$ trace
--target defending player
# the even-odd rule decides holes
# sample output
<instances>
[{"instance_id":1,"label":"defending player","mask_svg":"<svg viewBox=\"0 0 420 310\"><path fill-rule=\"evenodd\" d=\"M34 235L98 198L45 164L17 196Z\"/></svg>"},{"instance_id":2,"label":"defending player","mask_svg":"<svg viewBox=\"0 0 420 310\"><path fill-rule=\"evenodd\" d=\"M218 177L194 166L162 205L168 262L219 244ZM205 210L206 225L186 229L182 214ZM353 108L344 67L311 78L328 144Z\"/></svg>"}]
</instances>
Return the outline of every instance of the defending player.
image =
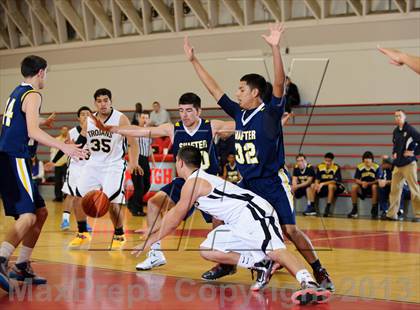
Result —
<instances>
[{"instance_id":1,"label":"defending player","mask_svg":"<svg viewBox=\"0 0 420 310\"><path fill-rule=\"evenodd\" d=\"M284 74L279 45L281 36L284 30L282 24L270 25L270 36L262 36L272 49L274 68L274 81L271 102L263 102L262 98L265 98L266 82L264 78L257 74L248 74L242 77L236 94L238 103L231 100L224 92L197 59L186 37L184 47L187 58L193 66L198 76L210 93L227 114L234 118L236 126L235 135L236 159L240 173L242 177L241 186L259 195L272 204L278 214L283 231L296 246L301 253L312 267L317 281L329 289L334 290L334 286L326 270L321 264L309 239L296 225L292 194L287 176L283 169L285 161L282 126L281 121L284 111L284 101L281 97L283 93Z\"/></svg>"}]
</instances>

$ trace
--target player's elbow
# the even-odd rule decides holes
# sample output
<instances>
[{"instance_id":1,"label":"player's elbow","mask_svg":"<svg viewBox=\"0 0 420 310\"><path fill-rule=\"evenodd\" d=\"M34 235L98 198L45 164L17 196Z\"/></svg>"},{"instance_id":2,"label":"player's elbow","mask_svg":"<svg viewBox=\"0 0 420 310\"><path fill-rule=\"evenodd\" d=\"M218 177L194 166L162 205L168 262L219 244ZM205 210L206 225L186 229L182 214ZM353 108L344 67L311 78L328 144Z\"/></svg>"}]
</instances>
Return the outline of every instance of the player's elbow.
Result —
<instances>
[{"instance_id":1,"label":"player's elbow","mask_svg":"<svg viewBox=\"0 0 420 310\"><path fill-rule=\"evenodd\" d=\"M31 139L37 140L37 139L39 128L38 128L34 126L32 127L28 127L28 137Z\"/></svg>"}]
</instances>

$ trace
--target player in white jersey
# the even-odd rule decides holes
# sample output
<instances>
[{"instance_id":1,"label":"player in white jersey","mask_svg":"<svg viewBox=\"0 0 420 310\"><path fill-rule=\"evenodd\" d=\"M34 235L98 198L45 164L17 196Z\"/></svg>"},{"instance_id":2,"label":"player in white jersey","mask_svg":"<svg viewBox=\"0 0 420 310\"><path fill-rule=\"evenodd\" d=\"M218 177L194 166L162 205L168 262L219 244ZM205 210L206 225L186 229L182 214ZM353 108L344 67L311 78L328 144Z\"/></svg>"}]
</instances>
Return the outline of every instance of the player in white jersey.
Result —
<instances>
[{"instance_id":1,"label":"player in white jersey","mask_svg":"<svg viewBox=\"0 0 420 310\"><path fill-rule=\"evenodd\" d=\"M77 196L82 197L90 191L101 189L107 196L111 203L110 212L110 216L115 229L111 249L121 249L125 241L123 225L123 214L121 211L121 206L124 202L123 184L126 167L126 162L124 158L127 151L127 139L128 141L129 167L128 168L131 173L136 173L143 174L142 170L137 161L139 152L138 145L133 138L126 138L119 134L102 131L96 127L95 121L88 117L86 132L87 145L90 155L89 160L85 163L77 184L76 192ZM110 126L123 126L131 124L129 119L122 113L112 108L112 95L110 90L103 88L97 90L94 95L95 104L97 111L95 115L97 119ZM69 244L69 248L79 248L85 243L90 241L90 236L87 231L86 215L83 221L78 220L78 234ZM80 204L74 209L83 214Z\"/></svg>"},{"instance_id":2,"label":"player in white jersey","mask_svg":"<svg viewBox=\"0 0 420 310\"><path fill-rule=\"evenodd\" d=\"M303 304L311 302L327 302L331 293L318 285L304 266L291 252L287 251L282 235L278 217L274 209L267 201L250 191L241 188L216 176L207 173L200 168L201 162L201 155L199 150L192 146L185 146L178 152L176 167L178 175L186 180L181 192L181 197L178 203L163 217L160 230L152 234L145 243L137 246L132 253L138 255L152 244L170 234L177 228L191 207L191 202L196 202L195 207L224 222L209 233L206 240L201 244L201 256L205 259L215 262L226 264L233 264L256 271L258 275L256 283L250 288L253 290L259 290L265 287L269 282L273 268L274 262L285 266L290 273L295 276L301 286L301 290L294 293L292 299L294 303Z\"/></svg>"},{"instance_id":3,"label":"player in white jersey","mask_svg":"<svg viewBox=\"0 0 420 310\"><path fill-rule=\"evenodd\" d=\"M173 147L173 154L176 156L178 149L183 145L190 144L199 147L203 155L203 168L208 172L216 174L218 165L215 148L213 144L213 138L216 133L225 132L232 133L234 129L234 122L229 122L217 120L208 121L201 118L201 100L199 96L188 91L179 97L178 104L180 119L175 124L166 123L156 127L146 127L130 126L109 128L107 129L127 136L140 137L150 137L152 138L166 136L170 137ZM172 182L159 190L147 203L147 227L146 236L152 231L158 231L163 211L171 208L178 202L181 190L184 180L180 178L175 178ZM162 251L160 242L156 242L149 253L147 258L136 266L136 270L148 270L166 264L166 259ZM233 266L215 266L217 267L205 272L202 277L205 278L207 274L214 280L222 276L236 272ZM206 222L213 222L214 227L221 223L214 220L207 216L205 217ZM104 131L108 128L103 125ZM191 211L187 217L191 215Z\"/></svg>"},{"instance_id":4,"label":"player in white jersey","mask_svg":"<svg viewBox=\"0 0 420 310\"><path fill-rule=\"evenodd\" d=\"M69 159L65 182L62 188L62 192L67 195L64 201L64 207L61 225L61 230L65 231L70 228L70 215L75 199L77 198L76 193L76 186L85 162L89 158L89 154L85 159L73 160L75 159ZM77 110L77 118L79 122L79 125L69 130L67 141L82 145L82 147L85 147L86 141L86 134L81 134L83 128L86 132L86 122L91 113L90 107L82 106ZM57 161L64 155L60 150L52 161L53 163Z\"/></svg>"}]
</instances>

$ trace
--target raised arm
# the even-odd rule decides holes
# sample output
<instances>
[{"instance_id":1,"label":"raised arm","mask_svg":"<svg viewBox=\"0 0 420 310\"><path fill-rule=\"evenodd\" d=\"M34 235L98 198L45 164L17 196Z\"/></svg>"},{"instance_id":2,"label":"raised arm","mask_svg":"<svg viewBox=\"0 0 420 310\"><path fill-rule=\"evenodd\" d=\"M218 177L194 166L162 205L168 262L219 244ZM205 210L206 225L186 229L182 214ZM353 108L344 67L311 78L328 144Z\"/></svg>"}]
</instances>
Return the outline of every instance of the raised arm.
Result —
<instances>
[{"instance_id":1,"label":"raised arm","mask_svg":"<svg viewBox=\"0 0 420 310\"><path fill-rule=\"evenodd\" d=\"M284 31L284 27L282 23L278 23L274 24L270 24L270 35L262 35L267 44L271 47L272 51L273 58L274 72L273 95L276 97L280 97L283 95L285 76L280 50L279 46L282 35Z\"/></svg>"},{"instance_id":2,"label":"raised arm","mask_svg":"<svg viewBox=\"0 0 420 310\"><path fill-rule=\"evenodd\" d=\"M136 174L143 175L144 173L143 169L139 166L138 162L139 154L139 146L137 142L134 138L129 136L128 138L127 136L128 148L128 160L129 162L128 169L132 174ZM130 122L126 115L122 115L120 119L119 125L122 126L129 126Z\"/></svg>"},{"instance_id":3,"label":"raised arm","mask_svg":"<svg viewBox=\"0 0 420 310\"><path fill-rule=\"evenodd\" d=\"M208 90L213 97L218 101L223 96L224 92L210 74L208 73L195 56L194 49L190 44L188 37L184 37L184 51L187 58L193 66L198 76L204 85Z\"/></svg>"},{"instance_id":4,"label":"raised arm","mask_svg":"<svg viewBox=\"0 0 420 310\"><path fill-rule=\"evenodd\" d=\"M384 54L389 58L391 64L398 66L407 65L407 66L418 74L420 74L420 57L407 54L400 51L394 49L382 48L378 46L378 50Z\"/></svg>"}]
</instances>

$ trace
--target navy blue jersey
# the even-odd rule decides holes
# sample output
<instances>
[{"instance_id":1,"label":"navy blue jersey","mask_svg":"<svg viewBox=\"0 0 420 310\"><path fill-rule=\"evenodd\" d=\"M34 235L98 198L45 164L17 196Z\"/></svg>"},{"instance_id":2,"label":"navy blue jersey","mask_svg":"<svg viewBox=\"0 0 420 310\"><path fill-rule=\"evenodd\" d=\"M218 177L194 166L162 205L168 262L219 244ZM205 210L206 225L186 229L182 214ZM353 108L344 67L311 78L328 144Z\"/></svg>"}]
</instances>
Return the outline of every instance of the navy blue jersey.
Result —
<instances>
[{"instance_id":1,"label":"navy blue jersey","mask_svg":"<svg viewBox=\"0 0 420 310\"><path fill-rule=\"evenodd\" d=\"M342 179L340 166L334 163L328 168L326 164L322 163L322 164L318 165L316 176L316 179L320 181L320 183L331 181L334 181L340 183L342 182Z\"/></svg>"},{"instance_id":2,"label":"navy blue jersey","mask_svg":"<svg viewBox=\"0 0 420 310\"><path fill-rule=\"evenodd\" d=\"M15 157L22 158L29 158L36 153L36 143L28 137L28 133L25 113L22 110L22 105L26 95L32 92L37 92L30 84L22 83L21 85L17 86L8 99L6 105L2 123L2 129L0 137L0 152L3 152Z\"/></svg>"},{"instance_id":3,"label":"navy blue jersey","mask_svg":"<svg viewBox=\"0 0 420 310\"><path fill-rule=\"evenodd\" d=\"M277 176L280 169L284 164L284 153L281 120L284 110L284 105L281 98L273 97L269 104L262 103L258 108L251 110L242 110L239 105L224 94L220 99L218 103L228 115L230 115L235 121L235 138L236 160L239 171L243 179L248 180L258 178L272 177Z\"/></svg>"},{"instance_id":4,"label":"navy blue jersey","mask_svg":"<svg viewBox=\"0 0 420 310\"><path fill-rule=\"evenodd\" d=\"M390 169L382 169L380 170L379 179L389 181L393 180L392 179L392 168Z\"/></svg>"},{"instance_id":5,"label":"navy blue jersey","mask_svg":"<svg viewBox=\"0 0 420 310\"><path fill-rule=\"evenodd\" d=\"M216 175L218 171L218 163L216 151L215 147L213 143L213 135L210 121L208 120L201 119L198 128L192 132L188 132L181 121L176 122L174 126L173 154L175 158L180 148L184 146L189 145L193 146L197 148L201 151L202 157L202 161L201 168L208 173Z\"/></svg>"},{"instance_id":6,"label":"navy blue jersey","mask_svg":"<svg viewBox=\"0 0 420 310\"><path fill-rule=\"evenodd\" d=\"M240 176L236 162L232 167L229 162L225 165L226 169L226 180L230 182L235 184L239 182L240 180Z\"/></svg>"},{"instance_id":7,"label":"navy blue jersey","mask_svg":"<svg viewBox=\"0 0 420 310\"><path fill-rule=\"evenodd\" d=\"M380 178L380 168L378 164L374 163L368 168L363 162L357 165L354 177L355 179L359 179L360 181L369 182L373 182Z\"/></svg>"},{"instance_id":8,"label":"navy blue jersey","mask_svg":"<svg viewBox=\"0 0 420 310\"><path fill-rule=\"evenodd\" d=\"M309 177L313 177L314 180L316 176L314 168L313 169L312 165L308 164L302 171L297 164L294 168L293 171L293 177L294 175L297 179L298 183L299 184L307 182Z\"/></svg>"}]
</instances>

